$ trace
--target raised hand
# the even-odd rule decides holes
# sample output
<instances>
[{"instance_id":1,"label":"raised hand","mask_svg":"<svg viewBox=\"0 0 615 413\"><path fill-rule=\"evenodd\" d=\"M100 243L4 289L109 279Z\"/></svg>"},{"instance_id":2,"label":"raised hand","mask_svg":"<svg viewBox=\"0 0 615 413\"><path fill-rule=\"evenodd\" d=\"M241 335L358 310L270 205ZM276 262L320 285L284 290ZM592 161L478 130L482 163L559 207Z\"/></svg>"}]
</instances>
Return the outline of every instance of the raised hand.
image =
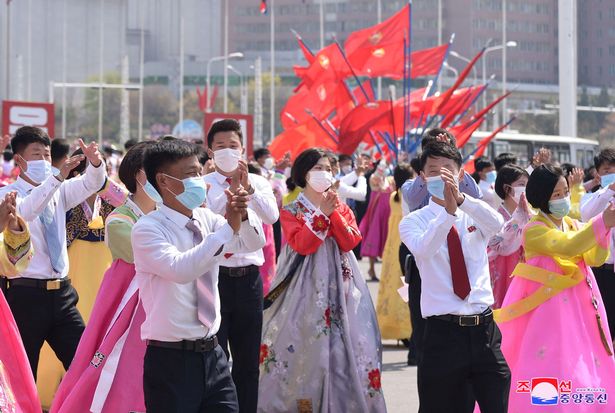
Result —
<instances>
[{"instance_id":1,"label":"raised hand","mask_svg":"<svg viewBox=\"0 0 615 413\"><path fill-rule=\"evenodd\" d=\"M461 204L463 202L464 198L459 190L459 186L458 182L459 176L463 176L463 170L460 171L460 175L456 178L452 172L445 168L441 168L441 178L445 181L445 185L450 184L453 196L455 197L457 205ZM446 189L445 192L446 194Z\"/></svg>"},{"instance_id":2,"label":"raised hand","mask_svg":"<svg viewBox=\"0 0 615 413\"><path fill-rule=\"evenodd\" d=\"M11 139L10 135L6 134L0 139L0 152L4 152L4 151L10 144Z\"/></svg>"},{"instance_id":3,"label":"raised hand","mask_svg":"<svg viewBox=\"0 0 615 413\"><path fill-rule=\"evenodd\" d=\"M95 142L91 142L90 144L86 145L82 139L79 139L78 143L85 156L91 164L95 167L99 167L103 161L103 158L98 148L98 144Z\"/></svg>"},{"instance_id":4,"label":"raised hand","mask_svg":"<svg viewBox=\"0 0 615 413\"><path fill-rule=\"evenodd\" d=\"M67 179L70 174L70 172L74 169L85 159L85 155L79 154L81 155L76 155L69 158L65 160L63 164L60 168L60 174L63 179Z\"/></svg>"},{"instance_id":5,"label":"raised hand","mask_svg":"<svg viewBox=\"0 0 615 413\"><path fill-rule=\"evenodd\" d=\"M286 152L282 160L278 161L275 166L275 169L280 171L284 171L286 168L290 166L291 160L291 156L290 152Z\"/></svg>"},{"instance_id":6,"label":"raised hand","mask_svg":"<svg viewBox=\"0 0 615 413\"><path fill-rule=\"evenodd\" d=\"M570 174L567 177L569 188L571 188L574 186L582 184L584 176L584 172L583 169L579 168L574 168Z\"/></svg>"},{"instance_id":7,"label":"raised hand","mask_svg":"<svg viewBox=\"0 0 615 413\"><path fill-rule=\"evenodd\" d=\"M16 205L17 193L15 192L10 192L6 194L4 202L6 204L9 211L8 228L15 232L19 232L24 231L17 217Z\"/></svg>"},{"instance_id":8,"label":"raised hand","mask_svg":"<svg viewBox=\"0 0 615 413\"><path fill-rule=\"evenodd\" d=\"M7 195L0 205L0 231L4 231L7 226L8 225L10 220L11 210L10 202L6 202L9 195L8 193Z\"/></svg>"},{"instance_id":9,"label":"raised hand","mask_svg":"<svg viewBox=\"0 0 615 413\"><path fill-rule=\"evenodd\" d=\"M611 228L615 227L615 204L614 206L611 202L608 207L603 213L603 219L606 227Z\"/></svg>"},{"instance_id":10,"label":"raised hand","mask_svg":"<svg viewBox=\"0 0 615 413\"><path fill-rule=\"evenodd\" d=\"M249 175L248 165L246 161L240 158L237 168L234 173L232 180L234 180L236 175L238 183L245 189L247 190L250 188Z\"/></svg>"},{"instance_id":11,"label":"raised hand","mask_svg":"<svg viewBox=\"0 0 615 413\"><path fill-rule=\"evenodd\" d=\"M517 209L521 210L522 212L528 216L531 214L529 204L526 197L525 193L522 193L520 197L519 202L517 206Z\"/></svg>"},{"instance_id":12,"label":"raised hand","mask_svg":"<svg viewBox=\"0 0 615 413\"><path fill-rule=\"evenodd\" d=\"M339 204L339 199L338 195L335 191L329 190L324 194L324 198L320 205L320 209L326 216L330 216L335 210Z\"/></svg>"}]
</instances>

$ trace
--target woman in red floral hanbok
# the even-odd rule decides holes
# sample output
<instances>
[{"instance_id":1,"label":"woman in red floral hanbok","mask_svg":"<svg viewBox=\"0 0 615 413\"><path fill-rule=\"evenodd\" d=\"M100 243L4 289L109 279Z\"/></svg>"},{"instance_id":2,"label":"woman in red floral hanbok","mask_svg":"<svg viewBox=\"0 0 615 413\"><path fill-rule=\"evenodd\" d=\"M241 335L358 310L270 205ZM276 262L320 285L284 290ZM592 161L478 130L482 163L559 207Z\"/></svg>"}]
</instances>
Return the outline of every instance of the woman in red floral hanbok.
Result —
<instances>
[{"instance_id":1,"label":"woman in red floral hanbok","mask_svg":"<svg viewBox=\"0 0 615 413\"><path fill-rule=\"evenodd\" d=\"M259 395L259 411L268 413L281 412L385 412L386 408L380 382L381 368L381 341L374 308L365 282L351 250L362 240L354 216L346 204L339 202L337 195L330 187L333 182L330 163L325 152L318 149L309 149L300 154L293 166L292 179L305 190L281 211L282 230L288 243L280 256L275 280L265 302Z\"/></svg>"}]
</instances>

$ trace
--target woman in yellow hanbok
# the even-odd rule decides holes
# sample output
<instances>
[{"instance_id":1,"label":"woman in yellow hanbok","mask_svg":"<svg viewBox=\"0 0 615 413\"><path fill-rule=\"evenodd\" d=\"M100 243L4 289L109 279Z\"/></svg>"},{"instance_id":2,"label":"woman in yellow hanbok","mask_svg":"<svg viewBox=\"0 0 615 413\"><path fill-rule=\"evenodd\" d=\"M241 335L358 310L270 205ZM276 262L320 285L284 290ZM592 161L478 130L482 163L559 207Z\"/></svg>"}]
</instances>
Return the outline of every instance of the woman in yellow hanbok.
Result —
<instances>
[{"instance_id":1,"label":"woman in yellow hanbok","mask_svg":"<svg viewBox=\"0 0 615 413\"><path fill-rule=\"evenodd\" d=\"M391 211L388 222L388 234L384 248L382 266L377 301L376 311L382 339L410 339L411 332L410 316L408 306L398 293L398 289L404 285L401 279L403 274L399 261L399 247L401 243L398 226L402 218L402 214L400 190L403 183L412 178L413 172L408 164L399 164L394 171L394 178L396 189L390 196L390 205Z\"/></svg>"}]
</instances>

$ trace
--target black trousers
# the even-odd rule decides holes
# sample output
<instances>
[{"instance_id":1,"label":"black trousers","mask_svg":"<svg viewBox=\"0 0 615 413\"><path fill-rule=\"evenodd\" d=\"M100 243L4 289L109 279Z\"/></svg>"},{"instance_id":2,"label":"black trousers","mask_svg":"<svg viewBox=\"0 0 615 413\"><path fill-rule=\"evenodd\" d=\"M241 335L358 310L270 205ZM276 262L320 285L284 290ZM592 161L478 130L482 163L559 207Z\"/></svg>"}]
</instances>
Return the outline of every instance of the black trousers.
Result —
<instances>
[{"instance_id":1,"label":"black trousers","mask_svg":"<svg viewBox=\"0 0 615 413\"><path fill-rule=\"evenodd\" d=\"M241 413L251 413L256 412L258 400L259 370L259 361L263 316L263 285L258 268L243 277L231 277L220 273L219 282L219 289L221 301L221 325L217 335L220 345L228 357L229 349L232 356L232 377L236 387L240 409Z\"/></svg>"},{"instance_id":2,"label":"black trousers","mask_svg":"<svg viewBox=\"0 0 615 413\"><path fill-rule=\"evenodd\" d=\"M276 254L276 259L278 258L280 253L281 253L282 244L281 242L282 238L281 231L281 223L279 219L272 226L273 228L274 242Z\"/></svg>"},{"instance_id":3,"label":"black trousers","mask_svg":"<svg viewBox=\"0 0 615 413\"><path fill-rule=\"evenodd\" d=\"M18 327L33 374L36 379L41 347L46 340L67 371L73 359L85 326L84 322L76 306L78 299L78 295L75 289L70 285L64 286L58 290L48 291L43 289L20 286L11 286L7 290L3 284L3 290Z\"/></svg>"},{"instance_id":4,"label":"black trousers","mask_svg":"<svg viewBox=\"0 0 615 413\"><path fill-rule=\"evenodd\" d=\"M425 326L422 355L419 361L419 382L420 413L471 413L474 407L473 398L479 403L481 413L506 413L508 409L508 401L511 382L511 374L500 348L501 336L499 329L494 321L473 327L462 327L454 323L433 318L427 318Z\"/></svg>"},{"instance_id":5,"label":"black trousers","mask_svg":"<svg viewBox=\"0 0 615 413\"><path fill-rule=\"evenodd\" d=\"M227 359L220 346L210 351L201 353L189 351L148 346L145 354L143 384L145 405L147 413L206 413L238 412L237 395L230 373Z\"/></svg>"},{"instance_id":6,"label":"black trousers","mask_svg":"<svg viewBox=\"0 0 615 413\"><path fill-rule=\"evenodd\" d=\"M615 274L613 269L613 265L606 264L600 267L596 267L592 269L605 307L610 332L612 338L615 338Z\"/></svg>"},{"instance_id":7,"label":"black trousers","mask_svg":"<svg viewBox=\"0 0 615 413\"><path fill-rule=\"evenodd\" d=\"M404 243L400 244L399 256L401 268L403 268L406 281L409 285L409 301L410 317L412 329L412 335L410 341L409 359L414 358L418 361L422 350L422 342L425 320L423 319L420 305L421 289L421 280L419 272L414 259Z\"/></svg>"}]
</instances>

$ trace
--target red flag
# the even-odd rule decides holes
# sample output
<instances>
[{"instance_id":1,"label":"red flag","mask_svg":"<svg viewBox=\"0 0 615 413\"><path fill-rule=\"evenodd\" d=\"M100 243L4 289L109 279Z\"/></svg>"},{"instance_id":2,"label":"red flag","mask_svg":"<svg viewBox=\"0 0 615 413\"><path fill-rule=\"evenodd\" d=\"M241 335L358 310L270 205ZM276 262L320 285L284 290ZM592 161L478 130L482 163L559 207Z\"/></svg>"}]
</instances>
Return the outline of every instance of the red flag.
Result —
<instances>
[{"instance_id":1,"label":"red flag","mask_svg":"<svg viewBox=\"0 0 615 413\"><path fill-rule=\"evenodd\" d=\"M340 120L340 121L358 105L360 105L375 100L375 95L371 84L371 80L364 81L360 87L358 86L350 92L347 87L340 87L340 91L336 95L336 118Z\"/></svg>"},{"instance_id":2,"label":"red flag","mask_svg":"<svg viewBox=\"0 0 615 413\"><path fill-rule=\"evenodd\" d=\"M402 79L404 75L403 49L404 45L402 40L365 48L348 55L348 59L356 74L360 76L364 76L379 77L377 76L390 77L396 79ZM440 69L448 48L448 43L434 48L419 50L411 53L411 77L415 78L437 74Z\"/></svg>"},{"instance_id":3,"label":"red flag","mask_svg":"<svg viewBox=\"0 0 615 413\"><path fill-rule=\"evenodd\" d=\"M474 132L483 124L484 118L480 118L479 120L471 121L454 127L449 129L449 132L456 138L456 142L457 148L461 149L469 140Z\"/></svg>"},{"instance_id":4,"label":"red flag","mask_svg":"<svg viewBox=\"0 0 615 413\"><path fill-rule=\"evenodd\" d=\"M351 74L350 70L337 44L334 43L327 46L317 53L312 63L307 67L297 67L294 69L296 74L302 73L301 79L308 86L334 81L338 82L342 81Z\"/></svg>"},{"instance_id":5,"label":"red flag","mask_svg":"<svg viewBox=\"0 0 615 413\"><path fill-rule=\"evenodd\" d=\"M512 93L512 91L508 91L507 93L499 97L482 110L473 116L473 119L477 119L484 116L486 114L501 101L507 97Z\"/></svg>"},{"instance_id":6,"label":"red flag","mask_svg":"<svg viewBox=\"0 0 615 413\"><path fill-rule=\"evenodd\" d=\"M487 147L491 141L515 119L514 117L507 122L496 129L493 133L486 137L481 140L478 144L476 150L474 154L471 158L472 162L468 158L468 162L464 165L464 169L471 174L475 172L475 168L473 160L483 155Z\"/></svg>"},{"instance_id":7,"label":"red flag","mask_svg":"<svg viewBox=\"0 0 615 413\"><path fill-rule=\"evenodd\" d=\"M308 63L308 64L312 64L315 59L313 52L309 49L305 43L302 38L296 31L292 30L292 31L295 36L297 40L304 57ZM297 75L301 78L302 76Z\"/></svg>"},{"instance_id":8,"label":"red flag","mask_svg":"<svg viewBox=\"0 0 615 413\"><path fill-rule=\"evenodd\" d=\"M477 88L472 88L467 92L463 98L458 100L457 104L453 107L447 112L442 111L441 113L445 115L444 119L441 121L440 126L442 128L447 128L455 119L459 115L467 111L473 103L475 103L477 97L478 97L485 86Z\"/></svg>"},{"instance_id":9,"label":"red flag","mask_svg":"<svg viewBox=\"0 0 615 413\"><path fill-rule=\"evenodd\" d=\"M436 108L435 113L439 114L446 113L441 110L468 75L474 65L483 54L486 48L483 48L472 60L464 69L460 74L457 79L453 86L446 91L442 96L441 102Z\"/></svg>"},{"instance_id":10,"label":"red flag","mask_svg":"<svg viewBox=\"0 0 615 413\"><path fill-rule=\"evenodd\" d=\"M261 0L260 5L260 13L263 14L267 14L268 9L267 8L266 0Z\"/></svg>"},{"instance_id":11,"label":"red flag","mask_svg":"<svg viewBox=\"0 0 615 413\"><path fill-rule=\"evenodd\" d=\"M381 44L388 43L396 41L403 42L404 37L407 37L409 30L409 23L410 5L408 4L390 18L374 26L364 29L356 31L350 34L345 43L344 47L348 56L350 56L358 50L367 48Z\"/></svg>"},{"instance_id":12,"label":"red flag","mask_svg":"<svg viewBox=\"0 0 615 413\"><path fill-rule=\"evenodd\" d=\"M329 116L335 108L336 98L336 93L341 89L345 89L345 87L334 82L328 82L309 88L304 85L294 94L290 97L281 112L281 121L284 129L288 129L293 128L311 118L307 113L306 109L310 110L318 119L323 119Z\"/></svg>"},{"instance_id":13,"label":"red flag","mask_svg":"<svg viewBox=\"0 0 615 413\"><path fill-rule=\"evenodd\" d=\"M317 147L321 147L335 151L337 150L337 145L325 131L317 124L316 120L311 118L303 123L293 128L286 130L279 135L270 143L269 148L274 158L281 159L287 151L291 153L291 160L294 160L300 153L306 149Z\"/></svg>"}]
</instances>

